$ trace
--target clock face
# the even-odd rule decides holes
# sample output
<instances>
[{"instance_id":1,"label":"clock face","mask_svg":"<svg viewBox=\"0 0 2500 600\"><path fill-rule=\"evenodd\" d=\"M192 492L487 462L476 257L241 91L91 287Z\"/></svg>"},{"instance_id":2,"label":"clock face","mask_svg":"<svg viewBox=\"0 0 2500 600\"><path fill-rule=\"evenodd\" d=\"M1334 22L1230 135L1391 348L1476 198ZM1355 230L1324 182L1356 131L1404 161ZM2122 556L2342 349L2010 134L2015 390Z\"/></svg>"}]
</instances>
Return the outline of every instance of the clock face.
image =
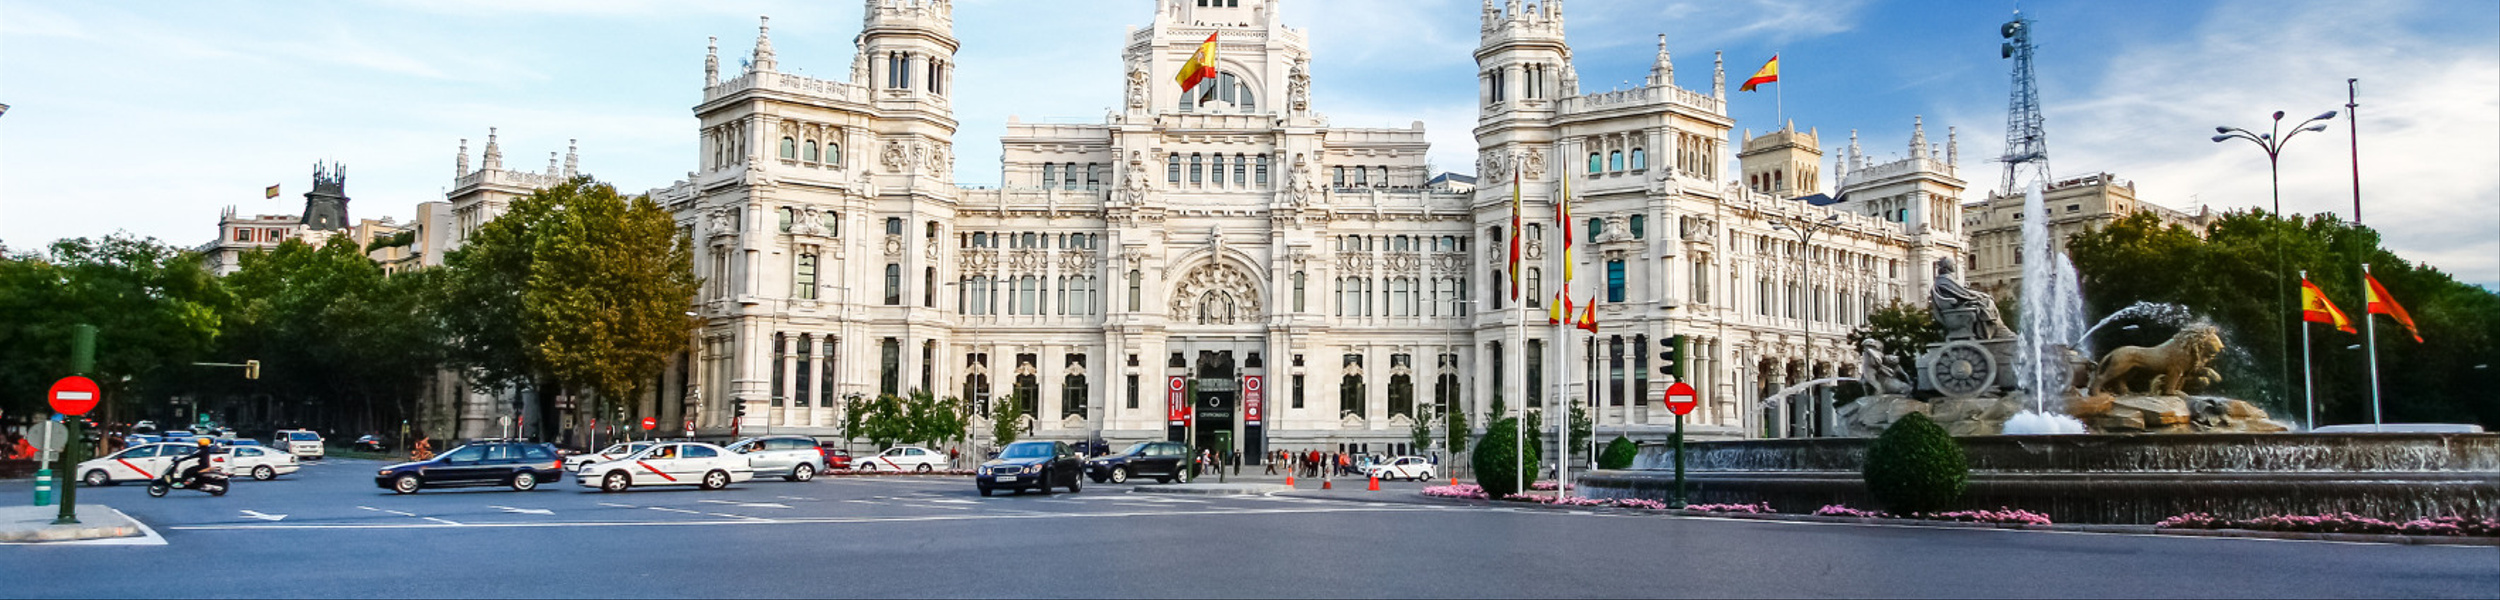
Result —
<instances>
[{"instance_id":1,"label":"clock face","mask_svg":"<svg viewBox=\"0 0 2500 600\"><path fill-rule=\"evenodd\" d=\"M1994 379L1994 361L1985 350L1974 344L1948 344L1940 349L1934 363L1934 383L1938 390L1957 397L1973 395L1985 390Z\"/></svg>"}]
</instances>

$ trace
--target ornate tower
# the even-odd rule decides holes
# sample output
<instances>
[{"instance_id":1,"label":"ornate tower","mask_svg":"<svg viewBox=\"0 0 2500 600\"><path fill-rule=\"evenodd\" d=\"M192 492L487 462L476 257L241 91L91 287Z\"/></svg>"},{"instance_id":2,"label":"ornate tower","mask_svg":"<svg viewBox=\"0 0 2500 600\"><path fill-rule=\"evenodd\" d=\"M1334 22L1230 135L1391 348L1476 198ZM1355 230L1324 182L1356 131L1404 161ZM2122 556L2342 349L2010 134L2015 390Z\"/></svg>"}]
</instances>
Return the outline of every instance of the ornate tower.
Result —
<instances>
[{"instance_id":1,"label":"ornate tower","mask_svg":"<svg viewBox=\"0 0 2500 600\"><path fill-rule=\"evenodd\" d=\"M303 224L312 230L321 231L339 230L346 226L348 217L347 206L350 200L344 192L344 166L335 164L326 165L317 162L314 169L314 190L305 194L306 204L302 219Z\"/></svg>"},{"instance_id":2,"label":"ornate tower","mask_svg":"<svg viewBox=\"0 0 2500 600\"><path fill-rule=\"evenodd\" d=\"M1778 131L1758 137L1748 135L1738 156L1747 188L1782 198L1794 198L1820 193L1820 170L1823 153L1819 148L1819 135L1818 131L1796 132L1791 122Z\"/></svg>"}]
</instances>

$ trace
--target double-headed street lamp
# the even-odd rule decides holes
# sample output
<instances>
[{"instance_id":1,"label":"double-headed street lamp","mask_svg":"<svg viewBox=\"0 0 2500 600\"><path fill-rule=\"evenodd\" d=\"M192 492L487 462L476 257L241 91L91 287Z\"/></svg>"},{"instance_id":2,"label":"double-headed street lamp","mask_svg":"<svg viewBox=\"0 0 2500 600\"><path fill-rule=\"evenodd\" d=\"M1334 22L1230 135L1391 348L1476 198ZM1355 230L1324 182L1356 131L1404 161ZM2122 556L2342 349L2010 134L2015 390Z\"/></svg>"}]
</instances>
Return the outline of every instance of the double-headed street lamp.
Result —
<instances>
[{"instance_id":1,"label":"double-headed street lamp","mask_svg":"<svg viewBox=\"0 0 2500 600\"><path fill-rule=\"evenodd\" d=\"M2256 133L2240 128L2221 126L2215 128L2217 135L2210 138L2218 144L2233 139L2244 139L2257 145L2267 154L2272 188L2272 212L2278 218L2284 217L2280 202L2279 157L2284 144L2300 133L2326 130L2327 126L2323 121L2332 120L2338 113L2331 110L2299 123L2289 134L2282 133L2281 122L2287 114L2282 111L2272 113L2272 130L2267 133ZM2276 319L2281 320L2288 316L2288 280L2282 277L2285 265L2281 237L2277 234L2274 241L2277 257L2276 277L2278 284ZM2278 323L2278 392L2282 398L2288 398L2288 336L2280 336L2281 329Z\"/></svg>"},{"instance_id":2,"label":"double-headed street lamp","mask_svg":"<svg viewBox=\"0 0 2500 600\"><path fill-rule=\"evenodd\" d=\"M1770 221L1773 229L1794 233L1801 243L1797 253L1803 272L1799 291L1808 295L1808 299L1802 302L1803 319L1801 325L1804 332L1805 378L1813 378L1812 337L1812 323L1815 318L1819 294L1812 292L1814 283L1811 274L1811 240L1814 235L1843 224L1839 213L1833 213L1818 221L1795 221L1782 217L1774 216ZM1822 405L1821 392L1815 392L1815 403L1811 410L1813 422L1806 430L1819 434L1824 429L1825 409ZM1793 409L1782 409L1793 415ZM1798 301L1792 295L1791 302Z\"/></svg>"}]
</instances>

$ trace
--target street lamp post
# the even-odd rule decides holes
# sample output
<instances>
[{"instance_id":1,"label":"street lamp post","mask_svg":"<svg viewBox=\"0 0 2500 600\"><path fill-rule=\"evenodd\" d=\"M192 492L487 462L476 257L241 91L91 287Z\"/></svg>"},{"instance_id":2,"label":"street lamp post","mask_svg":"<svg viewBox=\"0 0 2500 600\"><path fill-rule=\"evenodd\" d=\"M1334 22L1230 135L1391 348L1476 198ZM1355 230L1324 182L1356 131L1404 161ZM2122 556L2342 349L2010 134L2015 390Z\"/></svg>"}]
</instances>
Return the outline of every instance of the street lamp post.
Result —
<instances>
[{"instance_id":1,"label":"street lamp post","mask_svg":"<svg viewBox=\"0 0 2500 600\"><path fill-rule=\"evenodd\" d=\"M2302 132L2323 131L2328 126L2320 122L2332 119L2339 113L2329 111L2299 123L2290 134L2282 134L2281 123L2287 113L2278 110L2272 113L2272 129L2267 133L2256 133L2236 127L2217 126L2212 141L2222 143L2232 139L2244 139L2259 146L2266 154L2269 164L2270 182L2272 189L2272 213L2278 218L2283 217L2280 201L2279 155L2285 143ZM2288 399L2288 336L2282 334L2282 322L2288 315L2288 280L2282 277L2285 265L2284 251L2279 233L2274 239L2277 261L2274 275L2278 283L2276 325L2278 336L2278 397Z\"/></svg>"},{"instance_id":2,"label":"street lamp post","mask_svg":"<svg viewBox=\"0 0 2500 600\"><path fill-rule=\"evenodd\" d=\"M1812 361L1812 323L1815 317L1816 301L1820 297L1813 293L1813 280L1811 274L1811 240L1813 236L1841 224L1840 216L1835 212L1820 221L1799 221L1793 226L1790 219L1775 216L1771 221L1773 229L1794 233L1800 241L1798 256L1803 272L1803 279L1799 291L1808 293L1808 299L1803 302L1803 317L1801 324L1804 334L1804 352L1806 360L1806 378L1810 379L1814 376ZM1824 428L1825 411L1821 405L1821 392L1815 392L1815 404L1812 411L1814 420L1809 429L1819 435Z\"/></svg>"}]
</instances>

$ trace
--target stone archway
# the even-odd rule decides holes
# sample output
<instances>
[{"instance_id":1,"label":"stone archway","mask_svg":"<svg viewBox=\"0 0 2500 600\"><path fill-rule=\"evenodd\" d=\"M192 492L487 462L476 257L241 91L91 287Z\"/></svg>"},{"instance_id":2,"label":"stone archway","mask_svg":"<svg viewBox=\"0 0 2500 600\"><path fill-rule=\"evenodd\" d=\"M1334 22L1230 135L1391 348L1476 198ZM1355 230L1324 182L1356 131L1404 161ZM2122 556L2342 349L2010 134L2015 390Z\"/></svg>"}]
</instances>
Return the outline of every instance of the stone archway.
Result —
<instances>
[{"instance_id":1,"label":"stone archway","mask_svg":"<svg viewBox=\"0 0 2500 600\"><path fill-rule=\"evenodd\" d=\"M1171 297L1170 314L1173 322L1215 325L1255 324L1265 315L1258 280L1239 268L1223 260L1211 260L1190 271L1180 279Z\"/></svg>"}]
</instances>

